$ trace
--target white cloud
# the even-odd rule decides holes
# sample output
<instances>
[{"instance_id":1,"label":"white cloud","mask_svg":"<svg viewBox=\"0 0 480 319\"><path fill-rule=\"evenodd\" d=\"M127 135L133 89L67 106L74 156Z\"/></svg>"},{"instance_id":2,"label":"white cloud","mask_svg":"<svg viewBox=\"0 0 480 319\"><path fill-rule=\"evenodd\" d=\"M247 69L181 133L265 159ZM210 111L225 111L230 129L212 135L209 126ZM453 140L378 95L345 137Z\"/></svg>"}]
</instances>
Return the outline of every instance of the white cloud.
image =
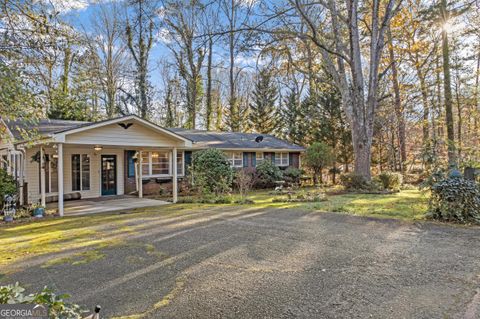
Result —
<instances>
[{"instance_id":1,"label":"white cloud","mask_svg":"<svg viewBox=\"0 0 480 319\"><path fill-rule=\"evenodd\" d=\"M171 32L167 29L166 28L162 28L158 31L157 36L158 40L166 44L168 44L172 42L173 41Z\"/></svg>"},{"instance_id":2,"label":"white cloud","mask_svg":"<svg viewBox=\"0 0 480 319\"><path fill-rule=\"evenodd\" d=\"M86 9L91 5L99 4L105 2L113 2L118 0L36 0L39 2L47 6L51 7L53 11L58 12L61 14L65 14L69 13L73 11L82 11Z\"/></svg>"},{"instance_id":3,"label":"white cloud","mask_svg":"<svg viewBox=\"0 0 480 319\"><path fill-rule=\"evenodd\" d=\"M90 5L90 1L86 0L50 0L46 1L44 0L43 2L48 5L52 5L54 9L56 12L65 13L76 10L84 10Z\"/></svg>"}]
</instances>

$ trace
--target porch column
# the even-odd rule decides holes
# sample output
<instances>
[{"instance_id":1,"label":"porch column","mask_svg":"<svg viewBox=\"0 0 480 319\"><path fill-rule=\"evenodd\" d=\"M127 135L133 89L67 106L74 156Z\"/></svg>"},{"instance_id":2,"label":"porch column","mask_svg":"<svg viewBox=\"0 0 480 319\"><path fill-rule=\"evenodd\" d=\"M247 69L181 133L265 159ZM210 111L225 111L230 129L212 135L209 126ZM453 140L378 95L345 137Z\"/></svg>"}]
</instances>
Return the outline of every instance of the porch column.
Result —
<instances>
[{"instance_id":1,"label":"porch column","mask_svg":"<svg viewBox=\"0 0 480 319\"><path fill-rule=\"evenodd\" d=\"M141 149L138 153L139 159L138 164L139 162L138 175L138 196L139 198L143 198L143 187L142 178L143 180L142 173L142 166L143 160L142 156L142 152Z\"/></svg>"},{"instance_id":2,"label":"porch column","mask_svg":"<svg viewBox=\"0 0 480 319\"><path fill-rule=\"evenodd\" d=\"M172 160L173 180L172 191L173 199L173 203L176 203L178 200L178 187L177 168L177 148L173 148L172 153Z\"/></svg>"},{"instance_id":3,"label":"porch column","mask_svg":"<svg viewBox=\"0 0 480 319\"><path fill-rule=\"evenodd\" d=\"M57 176L58 174L58 212L60 216L64 216L64 171L63 166L64 168L63 161L63 143L58 143L57 146L58 157L57 166L58 171Z\"/></svg>"},{"instance_id":4,"label":"porch column","mask_svg":"<svg viewBox=\"0 0 480 319\"><path fill-rule=\"evenodd\" d=\"M41 204L44 208L46 205L46 196L45 194L46 188L45 181L46 183L45 172L45 166L44 155L44 151L42 146L40 146L40 186L41 200Z\"/></svg>"},{"instance_id":5,"label":"porch column","mask_svg":"<svg viewBox=\"0 0 480 319\"><path fill-rule=\"evenodd\" d=\"M23 151L21 151L21 155L19 157L19 194L20 198L19 199L20 205L23 205L27 203L24 203L24 188L25 178L24 174L25 166L25 152Z\"/></svg>"},{"instance_id":6,"label":"porch column","mask_svg":"<svg viewBox=\"0 0 480 319\"><path fill-rule=\"evenodd\" d=\"M12 169L11 156L11 152L9 148L7 151L7 174L11 176L13 175Z\"/></svg>"}]
</instances>

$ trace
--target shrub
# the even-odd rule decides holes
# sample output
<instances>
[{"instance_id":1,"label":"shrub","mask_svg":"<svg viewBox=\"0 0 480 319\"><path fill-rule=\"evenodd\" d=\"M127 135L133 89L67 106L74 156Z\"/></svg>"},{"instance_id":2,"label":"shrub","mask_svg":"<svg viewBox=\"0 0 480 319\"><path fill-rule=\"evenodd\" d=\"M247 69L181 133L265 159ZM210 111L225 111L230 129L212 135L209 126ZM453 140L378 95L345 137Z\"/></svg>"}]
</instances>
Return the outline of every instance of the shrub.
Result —
<instances>
[{"instance_id":1,"label":"shrub","mask_svg":"<svg viewBox=\"0 0 480 319\"><path fill-rule=\"evenodd\" d=\"M245 205L252 204L256 203L254 201L248 198L241 198L243 199L236 200L235 203L236 204Z\"/></svg>"},{"instance_id":2,"label":"shrub","mask_svg":"<svg viewBox=\"0 0 480 319\"><path fill-rule=\"evenodd\" d=\"M203 194L215 193L216 195L228 192L231 188L233 176L233 171L229 163L226 159L224 154L219 149L205 149L194 154L192 169L192 174L196 188Z\"/></svg>"},{"instance_id":3,"label":"shrub","mask_svg":"<svg viewBox=\"0 0 480 319\"><path fill-rule=\"evenodd\" d=\"M473 181L467 180L461 177L455 176L451 176L434 184L431 188L431 195L427 217L438 220L465 223L480 223L480 191L477 184Z\"/></svg>"},{"instance_id":4,"label":"shrub","mask_svg":"<svg viewBox=\"0 0 480 319\"><path fill-rule=\"evenodd\" d=\"M255 183L256 179L256 173L255 169L244 168L237 171L235 175L234 182L238 189L241 197L245 198L247 194L251 189Z\"/></svg>"},{"instance_id":5,"label":"shrub","mask_svg":"<svg viewBox=\"0 0 480 319\"><path fill-rule=\"evenodd\" d=\"M256 167L257 177L257 182L255 186L259 188L270 188L275 186L275 181L283 180L283 175L281 170L276 166L268 160L264 160Z\"/></svg>"},{"instance_id":6,"label":"shrub","mask_svg":"<svg viewBox=\"0 0 480 319\"><path fill-rule=\"evenodd\" d=\"M232 198L229 196L221 196L214 198L213 201L214 204L231 204L232 202Z\"/></svg>"},{"instance_id":7,"label":"shrub","mask_svg":"<svg viewBox=\"0 0 480 319\"><path fill-rule=\"evenodd\" d=\"M377 177L384 190L396 190L396 191L400 190L400 188L403 182L403 177L400 173L392 172L381 172Z\"/></svg>"},{"instance_id":8,"label":"shrub","mask_svg":"<svg viewBox=\"0 0 480 319\"><path fill-rule=\"evenodd\" d=\"M372 188L372 184L363 176L355 173L345 173L340 176L340 180L342 185L348 190L367 190Z\"/></svg>"},{"instance_id":9,"label":"shrub","mask_svg":"<svg viewBox=\"0 0 480 319\"><path fill-rule=\"evenodd\" d=\"M6 195L12 195L16 194L17 190L16 183L12 176L8 175L6 171L4 169L0 169L0 203L3 203L4 197Z\"/></svg>"},{"instance_id":10,"label":"shrub","mask_svg":"<svg viewBox=\"0 0 480 319\"><path fill-rule=\"evenodd\" d=\"M303 172L300 169L292 167L288 167L283 173L283 176L286 182L290 184L298 184L302 175Z\"/></svg>"},{"instance_id":11,"label":"shrub","mask_svg":"<svg viewBox=\"0 0 480 319\"><path fill-rule=\"evenodd\" d=\"M48 306L49 310L49 316L52 318L73 318L71 319L81 318L83 312L79 306L75 304L65 302L65 299L71 298L68 294L57 295L53 290L46 287L38 293L26 295L24 293L25 289L17 283L14 285L0 286L0 304L13 304L17 303L30 304L42 304Z\"/></svg>"},{"instance_id":12,"label":"shrub","mask_svg":"<svg viewBox=\"0 0 480 319\"><path fill-rule=\"evenodd\" d=\"M402 183L401 190L417 190L418 188L417 186L410 184L404 183L403 185Z\"/></svg>"},{"instance_id":13,"label":"shrub","mask_svg":"<svg viewBox=\"0 0 480 319\"><path fill-rule=\"evenodd\" d=\"M444 180L447 176L448 175L446 171L442 169L436 169L429 175L424 176L423 180L420 184L419 187L422 189L431 189L433 185L439 182Z\"/></svg>"},{"instance_id":14,"label":"shrub","mask_svg":"<svg viewBox=\"0 0 480 319\"><path fill-rule=\"evenodd\" d=\"M322 183L322 171L325 167L334 164L335 156L331 147L322 142L316 142L309 146L306 152L304 157L304 161L305 165L313 171L313 176L314 184L318 184L318 177L320 177L319 183Z\"/></svg>"}]
</instances>

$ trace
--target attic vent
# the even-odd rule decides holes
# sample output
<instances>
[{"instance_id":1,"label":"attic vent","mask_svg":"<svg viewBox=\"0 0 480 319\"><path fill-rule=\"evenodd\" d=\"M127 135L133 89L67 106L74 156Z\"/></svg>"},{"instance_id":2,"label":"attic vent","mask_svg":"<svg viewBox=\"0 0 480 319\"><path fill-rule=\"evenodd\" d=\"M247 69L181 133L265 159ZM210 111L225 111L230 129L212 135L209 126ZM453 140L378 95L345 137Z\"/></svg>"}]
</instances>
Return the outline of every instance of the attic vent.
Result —
<instances>
[{"instance_id":1,"label":"attic vent","mask_svg":"<svg viewBox=\"0 0 480 319\"><path fill-rule=\"evenodd\" d=\"M119 123L117 124L125 129L129 129L128 128L133 125L133 123Z\"/></svg>"},{"instance_id":2,"label":"attic vent","mask_svg":"<svg viewBox=\"0 0 480 319\"><path fill-rule=\"evenodd\" d=\"M255 139L255 142L259 143L263 141L264 137L260 135L261 136L257 136Z\"/></svg>"}]
</instances>

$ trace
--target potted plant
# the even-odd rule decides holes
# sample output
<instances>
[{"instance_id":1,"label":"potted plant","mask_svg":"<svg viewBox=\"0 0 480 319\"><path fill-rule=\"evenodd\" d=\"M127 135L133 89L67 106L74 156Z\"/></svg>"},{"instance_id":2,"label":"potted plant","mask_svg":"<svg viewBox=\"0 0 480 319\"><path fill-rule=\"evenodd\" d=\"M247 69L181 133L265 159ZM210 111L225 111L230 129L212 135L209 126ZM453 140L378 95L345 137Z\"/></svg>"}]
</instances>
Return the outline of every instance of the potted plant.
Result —
<instances>
[{"instance_id":1,"label":"potted plant","mask_svg":"<svg viewBox=\"0 0 480 319\"><path fill-rule=\"evenodd\" d=\"M4 211L4 218L3 218L5 222L12 222L14 219L15 213L15 209L7 211Z\"/></svg>"},{"instance_id":2,"label":"potted plant","mask_svg":"<svg viewBox=\"0 0 480 319\"><path fill-rule=\"evenodd\" d=\"M31 209L33 213L33 217L40 218L42 218L44 216L45 212L45 207L37 203L38 204L32 204Z\"/></svg>"}]
</instances>

